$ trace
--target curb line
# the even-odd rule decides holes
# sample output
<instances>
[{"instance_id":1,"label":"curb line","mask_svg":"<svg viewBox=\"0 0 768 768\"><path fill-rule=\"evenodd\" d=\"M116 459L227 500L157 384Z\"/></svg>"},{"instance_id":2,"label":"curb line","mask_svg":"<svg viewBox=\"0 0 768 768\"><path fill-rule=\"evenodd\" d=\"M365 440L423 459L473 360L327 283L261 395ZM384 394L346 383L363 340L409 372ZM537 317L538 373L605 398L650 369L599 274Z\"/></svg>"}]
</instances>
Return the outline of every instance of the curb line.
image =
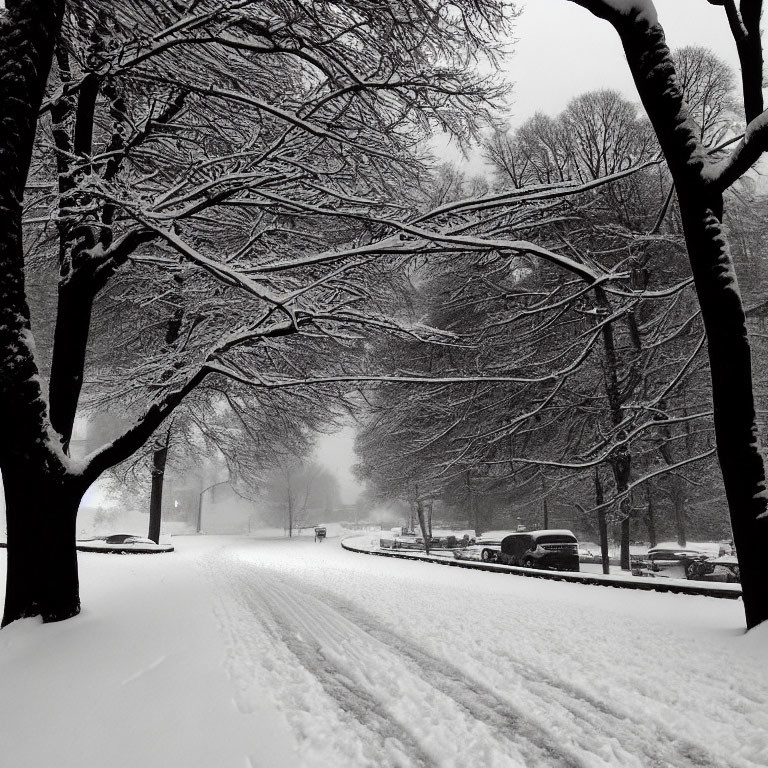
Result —
<instances>
[{"instance_id":1,"label":"curb line","mask_svg":"<svg viewBox=\"0 0 768 768\"><path fill-rule=\"evenodd\" d=\"M741 589L722 589L712 586L708 587L678 584L664 584L661 580L651 579L642 582L619 579L610 580L598 575L591 576L570 574L554 571L537 571L526 568L470 561L451 560L425 555L414 555L363 549L349 545L342 539L340 543L343 549L354 553L419 561L440 565L486 571L511 575L607 587L645 591L668 592L687 595L695 595L726 599L740 599L742 595Z\"/></svg>"}]
</instances>

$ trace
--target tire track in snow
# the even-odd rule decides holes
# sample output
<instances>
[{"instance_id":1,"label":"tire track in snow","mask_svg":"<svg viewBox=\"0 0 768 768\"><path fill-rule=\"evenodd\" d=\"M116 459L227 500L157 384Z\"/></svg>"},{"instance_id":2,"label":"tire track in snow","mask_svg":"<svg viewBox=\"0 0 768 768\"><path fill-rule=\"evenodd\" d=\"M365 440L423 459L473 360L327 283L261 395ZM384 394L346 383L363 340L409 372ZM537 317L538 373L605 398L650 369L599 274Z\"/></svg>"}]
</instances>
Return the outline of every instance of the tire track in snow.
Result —
<instances>
[{"instance_id":1,"label":"tire track in snow","mask_svg":"<svg viewBox=\"0 0 768 768\"><path fill-rule=\"evenodd\" d=\"M246 604L258 614L262 614L262 605L267 606L280 629L280 638L295 657L318 681L323 689L342 711L347 720L353 719L382 744L397 744L396 750L415 768L428 768L433 762L428 754L422 748L417 738L405 728L397 728L388 713L384 704L360 688L356 681L349 677L337 666L329 668L329 650L306 639L312 637L319 624L302 617L285 618L287 614L292 612L286 603L284 594L278 597L266 590L264 595L246 595ZM296 632L296 626L301 626L303 634Z\"/></svg>"},{"instance_id":2,"label":"tire track in snow","mask_svg":"<svg viewBox=\"0 0 768 768\"><path fill-rule=\"evenodd\" d=\"M621 702L613 701L608 704L583 685L549 675L547 671L522 662L509 653L502 652L507 664L526 681L532 693L559 706L575 719L599 731L612 728L622 731L622 746L648 757L648 767L679 768L724 768L728 766L749 768L752 764L742 761L734 762L724 755L714 760L706 750L698 744L688 739L680 737L679 733L662 721L637 720L633 711Z\"/></svg>"},{"instance_id":3,"label":"tire track in snow","mask_svg":"<svg viewBox=\"0 0 768 768\"><path fill-rule=\"evenodd\" d=\"M226 640L229 656L227 667L238 689L235 705L245 714L254 711L253 700L261 697L265 670L269 671L267 686L284 698L275 702L298 732L298 754L293 761L280 763L281 768L299 766L346 766L354 768L365 765L374 768L429 768L436 764L421 749L419 744L395 728L392 720L373 697L366 695L350 680L341 675L322 674L323 661L309 649L301 632L310 638L312 627L305 622L290 625L281 618L282 610L273 611L276 602L267 599L269 591L262 574L255 576L252 569L245 575L240 571L242 564L221 561L212 559L204 565L213 581L221 580L224 573L227 587L218 594L232 596L232 583L237 582L239 603L222 599L215 608L215 614ZM347 743L333 744L339 731L356 731L361 745L376 743L375 755L355 756ZM307 735L302 723L291 717L297 707L307 719L317 718L321 729L330 728L321 741L332 742L330 749L317 750L317 733ZM327 704L317 712L316 696L307 680L308 675L312 676L336 705L330 713ZM279 648L286 649L292 661L287 668L281 654ZM260 647L257 638L266 634L268 647ZM302 745L302 739L315 742Z\"/></svg>"},{"instance_id":4,"label":"tire track in snow","mask_svg":"<svg viewBox=\"0 0 768 768\"><path fill-rule=\"evenodd\" d=\"M455 666L445 659L437 659L411 640L405 638L355 605L337 596L300 582L300 589L311 590L316 599L349 620L355 628L380 641L386 648L395 649L404 657L409 659L421 670L429 673L427 682L453 699L479 720L493 725L501 735L513 729L547 755L545 765L598 765L646 768L750 768L754 763L722 754L714 758L697 743L684 738L660 721L649 722L643 712L640 719L635 712L617 702L607 703L576 683L551 677L546 670L522 663L507 652L505 660L519 676L518 689L522 689L526 697L546 702L546 710L538 717L514 700L513 696L500 691L462 667ZM570 733L577 750L558 749L540 735L552 731L552 715L557 713L563 724L578 722L582 732ZM590 753L590 745L602 742L612 749L603 757Z\"/></svg>"},{"instance_id":5,"label":"tire track in snow","mask_svg":"<svg viewBox=\"0 0 768 768\"><path fill-rule=\"evenodd\" d=\"M424 731L419 728L420 722L428 722L430 730L447 717L455 719L442 723L447 735L460 739L456 732L468 724L485 732L473 734L476 740L494 753L481 761L485 765L546 766L550 768L577 768L589 765L571 750L550 743L540 724L530 721L489 690L478 690L468 685L464 672L442 660L436 660L398 637L379 637L360 621L350 620L326 601L306 594L270 576L246 566L247 572L236 575L244 601L253 613L263 617L266 608L279 630L280 638L341 708L352 712L363 725L371 726L365 711L373 712L373 730L380 739L395 738L403 742L404 752L410 756L408 766L471 765L479 755L470 753L462 758L436 754L424 740ZM354 674L372 658L384 661L396 687L402 673L410 678L406 689L381 693L382 679L362 679ZM422 691L421 707L412 713L420 717L404 718L393 711L392 702L395 697L412 696L415 689ZM363 693L362 686L380 694ZM350 657L358 663L349 666ZM391 725L393 719L398 723L396 728Z\"/></svg>"},{"instance_id":6,"label":"tire track in snow","mask_svg":"<svg viewBox=\"0 0 768 768\"><path fill-rule=\"evenodd\" d=\"M613 747L612 753L604 758L596 756L602 765L644 768L724 768L728 766L751 766L746 762L730 763L725 755L712 760L702 747L685 739L659 722L651 723L637 718L617 704L610 706L581 686L549 676L546 670L527 665L515 659L511 653L505 653L505 660L518 675L519 683L516 687L524 689L527 696L547 703L546 717L551 719L553 706L560 709L564 721L577 721L582 727L581 739L578 734L574 740L580 752L576 754L577 764L593 766L589 759L583 762L591 744L608 741ZM454 666L447 661L437 660L423 649L379 622L369 614L335 596L324 594L324 599L343 615L347 616L358 626L390 647L411 658L422 669L432 668L460 689L454 692L458 701L466 691L479 692L495 711L517 712L517 718L530 717L510 695L505 695L466 669ZM540 726L547 732L554 724L531 718L530 726ZM449 666L454 670L450 676L444 673ZM610 734L621 732L621 739Z\"/></svg>"},{"instance_id":7,"label":"tire track in snow","mask_svg":"<svg viewBox=\"0 0 768 768\"><path fill-rule=\"evenodd\" d=\"M381 752L388 761L375 759L370 765L415 766L456 766L465 765L588 768L621 766L625 768L719 768L756 765L740 759L736 763L721 754L715 758L661 722L653 722L617 702L606 703L581 684L549 676L546 670L520 661L512 653L502 654L504 666L515 673L510 689L502 691L468 669L429 654L415 641L406 637L355 604L305 581L231 558L227 561L228 581L236 580L243 608L262 625L266 617L268 630L318 683L340 711L342 719L357 728L363 741ZM434 748L434 732L441 724L449 735L468 729L468 721L486 730L469 734L476 746L463 757ZM253 652L241 638L235 651L237 664L253 667L255 661L244 658ZM410 716L395 704L397 698L413 697L415 690L422 694ZM490 752L484 756L478 745L483 741ZM377 661L367 675L365 669L372 658ZM383 669L390 674L377 676Z\"/></svg>"}]
</instances>

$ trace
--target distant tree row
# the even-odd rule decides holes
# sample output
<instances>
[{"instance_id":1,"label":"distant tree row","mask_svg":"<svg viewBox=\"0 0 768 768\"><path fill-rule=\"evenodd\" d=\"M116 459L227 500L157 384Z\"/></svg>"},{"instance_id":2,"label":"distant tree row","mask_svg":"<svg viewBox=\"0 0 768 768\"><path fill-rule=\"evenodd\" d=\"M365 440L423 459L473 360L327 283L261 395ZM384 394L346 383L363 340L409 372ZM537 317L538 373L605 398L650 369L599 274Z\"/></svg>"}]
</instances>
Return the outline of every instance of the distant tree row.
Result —
<instances>
[{"instance_id":1,"label":"distant tree row","mask_svg":"<svg viewBox=\"0 0 768 768\"><path fill-rule=\"evenodd\" d=\"M379 485L395 483L427 529L430 500L463 489L476 516L484 493L523 487L546 496L570 482L602 534L611 519L621 526L623 566L627 565L632 516L673 509L680 527L693 489L709 487L710 457L717 454L739 559L748 627L768 618L768 591L762 586L768 510L747 324L761 337L761 222L744 176L768 146L764 104L759 0L721 3L740 56L742 97L736 110L722 65L699 50L670 55L651 0L571 0L615 28L648 119L608 91L580 97L558 118L535 117L515 134L496 133L485 148L498 173L494 189L464 188L454 174L434 182L427 141L437 128L463 141L480 136L506 91L493 76L515 10L503 0L316 0L172 0L127 2L40 0L10 0L0 23L0 355L0 463L7 505L8 571L4 623L29 615L57 621L77 614L80 602L74 534L78 503L94 480L147 447L158 484L176 432L220 442L252 431L262 448L243 460L262 467L280 447L280 424L289 421L288 447L301 445L307 430L366 397L371 409L361 440L365 475ZM115 407L130 424L83 458L69 455L77 412L91 406ZM736 278L737 259L757 291L746 305ZM31 318L32 293L43 316ZM746 129L730 128L743 112Z\"/></svg>"},{"instance_id":2,"label":"distant tree row","mask_svg":"<svg viewBox=\"0 0 768 768\"><path fill-rule=\"evenodd\" d=\"M629 568L629 540L671 537L684 547L690 534L730 538L726 499L716 468L709 370L700 311L686 262L684 234L672 179L651 126L636 106L616 92L603 90L578 96L555 119L538 113L514 131L496 130L483 146L494 173L494 195L538 188L514 210L476 202L470 219L459 202L465 190L455 169L445 168L434 181L441 201L449 210L445 189L450 189L465 231L530 239L596 270L585 275L539 259L509 259L501 253L427 258L411 269L414 314L423 323L444 329L453 338L427 348L408 342L384 341L372 353L388 370L467 379L468 383L416 391L405 384L387 387L367 396L368 413L356 447L362 458L358 472L383 497L398 497L417 507L438 498L464 523L478 530L510 526L519 521L577 528L600 539L606 573L608 527L621 526L621 567ZM714 154L743 128L733 97L734 77L723 63L704 48L684 48L672 56L692 112L700 121L700 140ZM758 288L766 278L764 261L754 256L757 223L743 214L761 205L747 180L730 193L734 212L728 223L740 259L750 260L747 287ZM558 188L566 183L578 185L566 198ZM488 380L493 374L510 378L502 383Z\"/></svg>"}]
</instances>

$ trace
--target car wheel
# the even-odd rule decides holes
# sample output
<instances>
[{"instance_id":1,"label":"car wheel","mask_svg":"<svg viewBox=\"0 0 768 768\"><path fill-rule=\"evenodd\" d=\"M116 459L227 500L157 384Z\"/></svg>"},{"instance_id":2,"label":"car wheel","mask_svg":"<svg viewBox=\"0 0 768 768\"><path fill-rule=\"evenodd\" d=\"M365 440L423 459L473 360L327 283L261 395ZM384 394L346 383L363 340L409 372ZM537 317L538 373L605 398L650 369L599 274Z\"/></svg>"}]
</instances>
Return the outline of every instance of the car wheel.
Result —
<instances>
[{"instance_id":1,"label":"car wheel","mask_svg":"<svg viewBox=\"0 0 768 768\"><path fill-rule=\"evenodd\" d=\"M535 566L533 560L530 558L525 558L522 563L523 567L530 568L534 568Z\"/></svg>"},{"instance_id":2,"label":"car wheel","mask_svg":"<svg viewBox=\"0 0 768 768\"><path fill-rule=\"evenodd\" d=\"M483 562L490 562L492 559L492 554L491 550L483 549L481 554L481 558Z\"/></svg>"}]
</instances>

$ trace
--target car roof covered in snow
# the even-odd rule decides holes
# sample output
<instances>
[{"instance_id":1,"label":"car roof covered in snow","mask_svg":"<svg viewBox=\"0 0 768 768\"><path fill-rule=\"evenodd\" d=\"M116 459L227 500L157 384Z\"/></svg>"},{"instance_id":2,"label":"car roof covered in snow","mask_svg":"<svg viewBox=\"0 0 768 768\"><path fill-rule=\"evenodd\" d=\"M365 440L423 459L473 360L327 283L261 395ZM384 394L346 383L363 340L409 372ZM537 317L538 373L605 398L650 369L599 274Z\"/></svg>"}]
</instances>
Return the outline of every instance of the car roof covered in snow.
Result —
<instances>
[{"instance_id":1,"label":"car roof covered in snow","mask_svg":"<svg viewBox=\"0 0 768 768\"><path fill-rule=\"evenodd\" d=\"M563 529L544 529L542 530L538 530L519 532L522 534L538 537L544 535L570 536L571 537L576 538L571 530Z\"/></svg>"}]
</instances>

